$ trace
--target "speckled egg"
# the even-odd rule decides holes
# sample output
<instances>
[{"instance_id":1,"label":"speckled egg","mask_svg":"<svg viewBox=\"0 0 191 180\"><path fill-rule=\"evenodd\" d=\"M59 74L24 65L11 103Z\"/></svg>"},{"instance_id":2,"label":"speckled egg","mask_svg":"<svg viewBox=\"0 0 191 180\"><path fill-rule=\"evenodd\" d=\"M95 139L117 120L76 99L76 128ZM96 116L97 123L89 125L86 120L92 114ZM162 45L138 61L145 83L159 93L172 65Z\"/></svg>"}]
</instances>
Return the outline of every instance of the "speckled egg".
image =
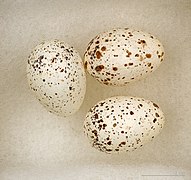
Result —
<instances>
[{"instance_id":1,"label":"speckled egg","mask_svg":"<svg viewBox=\"0 0 191 180\"><path fill-rule=\"evenodd\" d=\"M108 31L98 35L90 42L85 53L84 57L85 67L91 76L97 79L98 81L107 85L123 86L133 81L138 80L156 70L164 59L164 50L163 46L156 37L150 34L140 31L134 30L127 28L121 28Z\"/></svg>"},{"instance_id":2,"label":"speckled egg","mask_svg":"<svg viewBox=\"0 0 191 180\"><path fill-rule=\"evenodd\" d=\"M132 151L142 146L149 141L156 137L161 131L164 125L164 116L162 111L157 104L152 102L152 101L141 98L120 96L112 97L105 100L99 102L94 106L90 109L86 116L84 123L84 131L93 147L98 149L103 152L110 153Z\"/></svg>"},{"instance_id":3,"label":"speckled egg","mask_svg":"<svg viewBox=\"0 0 191 180\"><path fill-rule=\"evenodd\" d=\"M56 40L51 40L53 41L44 42L36 46L29 56L28 60L27 69L27 76L30 88L34 92L36 96L43 106L45 106L47 110L58 115L63 116L67 116L72 114L76 112L80 107L83 101L86 89L86 78L83 63L77 51L73 47L62 41Z\"/></svg>"}]
</instances>

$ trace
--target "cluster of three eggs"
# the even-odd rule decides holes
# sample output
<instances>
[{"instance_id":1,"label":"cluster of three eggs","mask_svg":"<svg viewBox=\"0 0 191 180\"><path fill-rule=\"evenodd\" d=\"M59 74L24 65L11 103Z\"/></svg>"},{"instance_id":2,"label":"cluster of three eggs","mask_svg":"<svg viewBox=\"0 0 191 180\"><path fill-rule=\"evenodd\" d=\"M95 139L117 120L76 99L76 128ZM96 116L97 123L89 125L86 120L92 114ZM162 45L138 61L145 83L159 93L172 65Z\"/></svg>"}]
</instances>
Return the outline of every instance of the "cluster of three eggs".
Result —
<instances>
[{"instance_id":1,"label":"cluster of three eggs","mask_svg":"<svg viewBox=\"0 0 191 180\"><path fill-rule=\"evenodd\" d=\"M62 116L67 116L76 112L80 107L84 98L86 90L86 78L85 69L98 81L107 85L122 86L146 76L155 70L160 65L164 58L164 50L162 45L157 38L147 33L126 28L114 29L97 35L89 44L85 53L83 62L75 49L66 43L58 40L44 42L35 47L28 58L27 73L28 81L31 89L43 106L45 106L49 111ZM84 123L84 131L93 146L101 151L109 153L114 152L118 152L131 151L142 146L159 134L164 124L164 117L163 113L157 104L151 101L141 98L121 96L115 96L99 102L88 111Z\"/></svg>"}]
</instances>

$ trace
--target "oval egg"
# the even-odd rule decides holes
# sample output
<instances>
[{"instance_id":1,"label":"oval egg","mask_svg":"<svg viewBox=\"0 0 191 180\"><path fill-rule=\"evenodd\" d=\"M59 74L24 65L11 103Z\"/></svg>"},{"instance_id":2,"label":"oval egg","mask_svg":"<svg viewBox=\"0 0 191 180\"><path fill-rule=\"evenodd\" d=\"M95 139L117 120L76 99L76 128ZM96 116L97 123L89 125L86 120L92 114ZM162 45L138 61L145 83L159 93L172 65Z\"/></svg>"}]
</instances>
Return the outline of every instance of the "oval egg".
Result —
<instances>
[{"instance_id":1,"label":"oval egg","mask_svg":"<svg viewBox=\"0 0 191 180\"><path fill-rule=\"evenodd\" d=\"M27 70L27 75L29 86L43 106L45 106L47 110L61 116L67 116L72 114L76 112L80 107L83 101L86 89L86 78L82 60L79 55L77 51L71 46L64 42L57 40L51 40L37 45L31 53L28 59Z\"/></svg>"},{"instance_id":2,"label":"oval egg","mask_svg":"<svg viewBox=\"0 0 191 180\"><path fill-rule=\"evenodd\" d=\"M156 37L150 34L144 32L131 29L127 28L121 28L108 31L98 35L90 42L85 53L84 57L84 61L85 67L91 76L97 79L98 81L107 85L122 86L127 84L133 81L138 80L156 70L164 59L164 50L163 46Z\"/></svg>"},{"instance_id":3,"label":"oval egg","mask_svg":"<svg viewBox=\"0 0 191 180\"><path fill-rule=\"evenodd\" d=\"M164 116L162 111L157 104L152 102L152 101L141 98L120 96L112 97L105 100L99 102L90 109L86 116L84 123L84 131L93 147L98 149L103 152L110 153L116 153L128 151L132 151L142 146L149 141L156 137L161 131L164 125Z\"/></svg>"}]
</instances>

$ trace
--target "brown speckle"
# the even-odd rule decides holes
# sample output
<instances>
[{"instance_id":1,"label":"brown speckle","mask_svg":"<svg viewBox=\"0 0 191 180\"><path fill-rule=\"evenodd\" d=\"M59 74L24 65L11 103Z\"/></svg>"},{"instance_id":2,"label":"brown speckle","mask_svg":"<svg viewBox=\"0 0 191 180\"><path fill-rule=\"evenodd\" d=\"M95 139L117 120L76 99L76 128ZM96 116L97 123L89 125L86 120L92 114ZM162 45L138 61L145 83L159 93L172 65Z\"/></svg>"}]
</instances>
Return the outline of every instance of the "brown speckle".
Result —
<instances>
[{"instance_id":1,"label":"brown speckle","mask_svg":"<svg viewBox=\"0 0 191 180\"><path fill-rule=\"evenodd\" d=\"M43 55L39 57L39 60L41 60L45 57Z\"/></svg>"},{"instance_id":2,"label":"brown speckle","mask_svg":"<svg viewBox=\"0 0 191 180\"><path fill-rule=\"evenodd\" d=\"M111 145L112 142L110 141L106 143L109 145Z\"/></svg>"},{"instance_id":3,"label":"brown speckle","mask_svg":"<svg viewBox=\"0 0 191 180\"><path fill-rule=\"evenodd\" d=\"M116 71L119 69L117 67L113 67L113 70Z\"/></svg>"},{"instance_id":4,"label":"brown speckle","mask_svg":"<svg viewBox=\"0 0 191 180\"><path fill-rule=\"evenodd\" d=\"M95 69L97 72L100 72L103 68L104 70L104 66L102 65L97 66Z\"/></svg>"},{"instance_id":5,"label":"brown speckle","mask_svg":"<svg viewBox=\"0 0 191 180\"><path fill-rule=\"evenodd\" d=\"M159 117L159 114L157 113L154 114L156 115L154 116Z\"/></svg>"},{"instance_id":6,"label":"brown speckle","mask_svg":"<svg viewBox=\"0 0 191 180\"><path fill-rule=\"evenodd\" d=\"M154 107L160 108L159 107L157 104L153 103Z\"/></svg>"},{"instance_id":7,"label":"brown speckle","mask_svg":"<svg viewBox=\"0 0 191 180\"><path fill-rule=\"evenodd\" d=\"M51 63L55 63L54 62L56 59L57 58L53 58L51 62Z\"/></svg>"},{"instance_id":8,"label":"brown speckle","mask_svg":"<svg viewBox=\"0 0 191 180\"><path fill-rule=\"evenodd\" d=\"M102 56L101 52L99 51L97 51L96 54L97 59L100 59Z\"/></svg>"},{"instance_id":9,"label":"brown speckle","mask_svg":"<svg viewBox=\"0 0 191 180\"><path fill-rule=\"evenodd\" d=\"M104 46L100 49L103 51L107 50L106 49L106 47Z\"/></svg>"},{"instance_id":10,"label":"brown speckle","mask_svg":"<svg viewBox=\"0 0 191 180\"><path fill-rule=\"evenodd\" d=\"M150 63L148 63L148 67L149 67L153 64Z\"/></svg>"},{"instance_id":11,"label":"brown speckle","mask_svg":"<svg viewBox=\"0 0 191 180\"><path fill-rule=\"evenodd\" d=\"M135 54L135 57L139 57L139 54Z\"/></svg>"},{"instance_id":12,"label":"brown speckle","mask_svg":"<svg viewBox=\"0 0 191 180\"><path fill-rule=\"evenodd\" d=\"M130 51L126 50L127 54L126 57L130 57L130 56L132 53Z\"/></svg>"},{"instance_id":13,"label":"brown speckle","mask_svg":"<svg viewBox=\"0 0 191 180\"><path fill-rule=\"evenodd\" d=\"M121 145L125 145L127 143L125 142L121 142Z\"/></svg>"},{"instance_id":14,"label":"brown speckle","mask_svg":"<svg viewBox=\"0 0 191 180\"><path fill-rule=\"evenodd\" d=\"M85 69L87 69L87 61L85 61L84 66Z\"/></svg>"},{"instance_id":15,"label":"brown speckle","mask_svg":"<svg viewBox=\"0 0 191 180\"><path fill-rule=\"evenodd\" d=\"M130 115L133 115L135 113L132 111L130 111Z\"/></svg>"},{"instance_id":16,"label":"brown speckle","mask_svg":"<svg viewBox=\"0 0 191 180\"><path fill-rule=\"evenodd\" d=\"M109 85L109 82L106 81L102 82L106 85Z\"/></svg>"},{"instance_id":17,"label":"brown speckle","mask_svg":"<svg viewBox=\"0 0 191 180\"><path fill-rule=\"evenodd\" d=\"M98 114L97 113L94 115L95 119L98 119Z\"/></svg>"},{"instance_id":18,"label":"brown speckle","mask_svg":"<svg viewBox=\"0 0 191 180\"><path fill-rule=\"evenodd\" d=\"M147 59L148 58L151 58L151 54L146 54Z\"/></svg>"},{"instance_id":19,"label":"brown speckle","mask_svg":"<svg viewBox=\"0 0 191 180\"><path fill-rule=\"evenodd\" d=\"M136 43L141 44L143 45L143 49L146 44L146 41L144 40L140 40Z\"/></svg>"},{"instance_id":20,"label":"brown speckle","mask_svg":"<svg viewBox=\"0 0 191 180\"><path fill-rule=\"evenodd\" d=\"M115 123L114 122L113 127L116 127L118 125Z\"/></svg>"},{"instance_id":21,"label":"brown speckle","mask_svg":"<svg viewBox=\"0 0 191 180\"><path fill-rule=\"evenodd\" d=\"M105 128L107 125L108 124L103 124L103 128Z\"/></svg>"}]
</instances>

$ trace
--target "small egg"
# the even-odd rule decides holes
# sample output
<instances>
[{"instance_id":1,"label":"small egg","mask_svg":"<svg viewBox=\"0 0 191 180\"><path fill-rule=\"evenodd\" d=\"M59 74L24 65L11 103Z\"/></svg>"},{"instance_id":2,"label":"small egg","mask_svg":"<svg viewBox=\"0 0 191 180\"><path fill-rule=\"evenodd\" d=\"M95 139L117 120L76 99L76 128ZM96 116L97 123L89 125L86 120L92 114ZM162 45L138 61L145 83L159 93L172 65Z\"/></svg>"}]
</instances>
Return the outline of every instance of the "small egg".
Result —
<instances>
[{"instance_id":1,"label":"small egg","mask_svg":"<svg viewBox=\"0 0 191 180\"><path fill-rule=\"evenodd\" d=\"M44 42L36 46L29 56L28 58L27 71L27 75L28 81L30 88L34 93L42 105L49 111L58 115L63 116L67 116L72 114L76 112L80 107L83 101L85 95L86 87L86 78L83 63L81 58L77 51L73 47L62 41L56 40Z\"/></svg>"},{"instance_id":2,"label":"small egg","mask_svg":"<svg viewBox=\"0 0 191 180\"><path fill-rule=\"evenodd\" d=\"M138 80L156 70L164 59L164 50L163 46L156 37L148 33L127 28L121 29L114 29L100 34L95 37L89 44L85 53L84 57L84 61L85 67L90 75L97 79L100 82L107 85L122 86L127 84L133 81Z\"/></svg>"},{"instance_id":3,"label":"small egg","mask_svg":"<svg viewBox=\"0 0 191 180\"><path fill-rule=\"evenodd\" d=\"M90 109L86 116L84 123L84 132L87 136L92 146L99 150L103 152L110 153L117 153L129 151L132 151L141 147L146 143L150 141L158 135L161 131L164 125L164 116L162 111L157 104L149 100L146 100L142 98L121 96L115 96L99 102Z\"/></svg>"}]
</instances>

